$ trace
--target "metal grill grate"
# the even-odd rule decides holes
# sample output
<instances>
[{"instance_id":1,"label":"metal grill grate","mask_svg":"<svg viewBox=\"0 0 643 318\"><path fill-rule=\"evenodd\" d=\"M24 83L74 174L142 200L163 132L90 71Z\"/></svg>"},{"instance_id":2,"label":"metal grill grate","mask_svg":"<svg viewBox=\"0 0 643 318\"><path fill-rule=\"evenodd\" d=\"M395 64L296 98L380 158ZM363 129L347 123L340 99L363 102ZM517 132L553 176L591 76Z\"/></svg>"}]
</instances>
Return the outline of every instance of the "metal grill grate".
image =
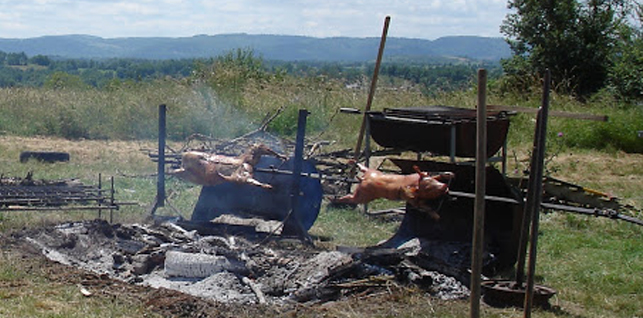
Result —
<instances>
[{"instance_id":1,"label":"metal grill grate","mask_svg":"<svg viewBox=\"0 0 643 318\"><path fill-rule=\"evenodd\" d=\"M0 210L37 210L58 209L62 210L67 209L119 209L114 200L113 181L111 189L102 189L100 180L98 186L87 186L77 181L39 180L9 178L0 180Z\"/></svg>"}]
</instances>

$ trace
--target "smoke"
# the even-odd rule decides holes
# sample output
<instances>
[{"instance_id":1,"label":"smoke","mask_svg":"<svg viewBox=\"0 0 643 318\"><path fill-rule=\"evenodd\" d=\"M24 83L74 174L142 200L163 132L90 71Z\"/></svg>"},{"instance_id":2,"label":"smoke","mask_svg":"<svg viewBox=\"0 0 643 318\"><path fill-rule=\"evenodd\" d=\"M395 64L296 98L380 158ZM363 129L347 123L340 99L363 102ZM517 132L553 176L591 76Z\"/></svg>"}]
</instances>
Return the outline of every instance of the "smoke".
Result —
<instances>
[{"instance_id":1,"label":"smoke","mask_svg":"<svg viewBox=\"0 0 643 318\"><path fill-rule=\"evenodd\" d=\"M246 133L256 128L254 123L244 111L240 107L236 107L231 103L225 101L212 89L206 86L202 85L194 88L191 93L184 102L184 107L178 106L176 112L168 117L168 124L170 128L170 134L174 137L180 139L184 139L188 136L196 133L212 137L218 139L226 139L233 138Z\"/></svg>"}]
</instances>

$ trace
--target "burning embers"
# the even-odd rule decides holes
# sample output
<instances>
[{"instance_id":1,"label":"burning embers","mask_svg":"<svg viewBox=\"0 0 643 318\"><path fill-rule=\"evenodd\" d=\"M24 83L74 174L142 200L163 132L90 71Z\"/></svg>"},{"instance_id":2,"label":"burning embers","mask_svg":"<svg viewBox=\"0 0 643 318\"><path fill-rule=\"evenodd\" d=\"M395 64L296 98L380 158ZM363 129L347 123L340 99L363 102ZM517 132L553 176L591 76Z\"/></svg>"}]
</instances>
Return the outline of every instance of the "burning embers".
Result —
<instances>
[{"instance_id":1,"label":"burning embers","mask_svg":"<svg viewBox=\"0 0 643 318\"><path fill-rule=\"evenodd\" d=\"M132 283L172 289L203 298L224 302L243 303L263 303L280 304L291 301L302 302L321 302L356 293L365 294L385 291L396 286L414 284L441 298L456 298L467 297L468 290L455 279L421 267L423 263L431 263L430 259L423 260L422 244L407 244L401 249L369 248L345 252L314 249L293 240L263 237L260 242L237 236L215 235L203 235L172 223L164 223L158 226L132 225L111 225L103 221L98 220L79 223L62 224L56 227L26 232L21 235L33 245L41 249L46 256L56 261Z\"/></svg>"}]
</instances>

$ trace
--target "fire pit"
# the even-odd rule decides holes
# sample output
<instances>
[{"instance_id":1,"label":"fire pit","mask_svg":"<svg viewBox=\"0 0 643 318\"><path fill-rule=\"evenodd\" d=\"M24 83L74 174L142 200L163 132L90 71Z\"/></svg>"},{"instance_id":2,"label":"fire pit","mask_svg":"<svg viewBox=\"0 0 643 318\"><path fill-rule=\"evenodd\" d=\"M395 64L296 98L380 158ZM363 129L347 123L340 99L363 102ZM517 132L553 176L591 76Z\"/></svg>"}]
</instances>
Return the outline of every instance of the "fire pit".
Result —
<instances>
[{"instance_id":1,"label":"fire pit","mask_svg":"<svg viewBox=\"0 0 643 318\"><path fill-rule=\"evenodd\" d=\"M220 302L240 304L261 303L280 305L295 302L324 302L355 294L377 293L408 285L415 285L442 299L463 298L468 296L468 289L454 278L422 268L422 252L416 247L408 246L402 249L373 248L336 251L314 248L295 240L268 236L250 237L227 235L221 232L217 235L203 234L199 231L186 229L174 223L166 222L159 225L132 224L128 225L111 224L100 220L66 223L53 227L31 229L15 234L14 238L29 242L51 260L132 284L171 289L202 298Z\"/></svg>"}]
</instances>

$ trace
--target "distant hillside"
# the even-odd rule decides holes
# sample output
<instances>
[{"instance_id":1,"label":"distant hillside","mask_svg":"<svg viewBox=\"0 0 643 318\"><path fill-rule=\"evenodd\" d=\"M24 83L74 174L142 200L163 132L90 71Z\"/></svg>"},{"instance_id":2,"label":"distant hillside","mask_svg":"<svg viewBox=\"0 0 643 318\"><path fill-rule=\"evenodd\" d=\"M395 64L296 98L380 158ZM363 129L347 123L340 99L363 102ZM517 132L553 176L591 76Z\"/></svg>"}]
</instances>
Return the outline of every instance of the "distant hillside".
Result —
<instances>
[{"instance_id":1,"label":"distant hillside","mask_svg":"<svg viewBox=\"0 0 643 318\"><path fill-rule=\"evenodd\" d=\"M104 38L86 35L47 36L25 39L0 39L0 51L9 52L25 52L28 56L41 55L66 58L130 58L153 59L171 59L213 57L237 48L251 48L259 55L268 60L301 61L363 61L374 60L379 44L380 38L350 38L346 37L320 38L298 36L270 35L227 34L210 36L206 35L178 38L155 37L127 38ZM443 59L446 61L465 58L469 59L495 61L510 56L510 49L503 39L469 36L442 37L433 41L419 39L397 38L387 38L385 58L415 57Z\"/></svg>"}]
</instances>

